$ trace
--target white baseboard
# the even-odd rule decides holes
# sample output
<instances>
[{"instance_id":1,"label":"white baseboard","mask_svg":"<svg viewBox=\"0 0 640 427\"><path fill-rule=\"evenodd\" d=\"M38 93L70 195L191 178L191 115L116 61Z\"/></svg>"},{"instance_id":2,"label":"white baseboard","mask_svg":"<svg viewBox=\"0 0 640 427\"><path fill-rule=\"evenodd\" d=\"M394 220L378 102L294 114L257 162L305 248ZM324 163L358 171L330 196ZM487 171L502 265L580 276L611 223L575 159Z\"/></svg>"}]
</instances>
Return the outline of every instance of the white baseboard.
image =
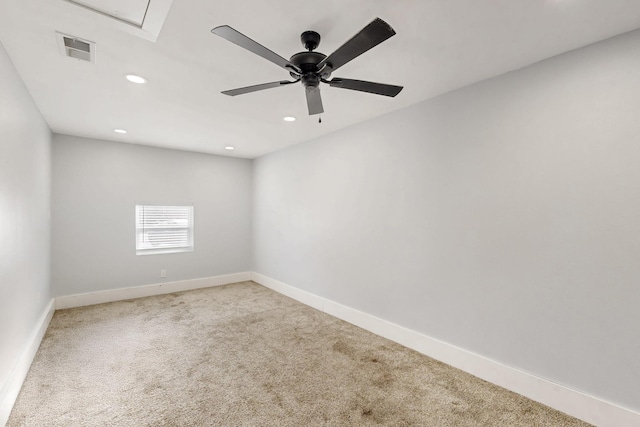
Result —
<instances>
[{"instance_id":1,"label":"white baseboard","mask_svg":"<svg viewBox=\"0 0 640 427\"><path fill-rule=\"evenodd\" d=\"M238 273L225 275L171 282L115 289L72 295L56 297L56 309L63 309L97 304L138 298L184 291L196 289L223 285L238 282L251 280L251 272Z\"/></svg>"},{"instance_id":2,"label":"white baseboard","mask_svg":"<svg viewBox=\"0 0 640 427\"><path fill-rule=\"evenodd\" d=\"M8 421L11 411L30 368L32 362L55 311L55 300L51 299L31 333L27 343L17 361L14 365L4 386L0 391L0 426L4 426Z\"/></svg>"},{"instance_id":3,"label":"white baseboard","mask_svg":"<svg viewBox=\"0 0 640 427\"><path fill-rule=\"evenodd\" d=\"M371 315L297 288L253 271L251 275L253 281L305 304L393 341L502 387L510 390L584 421L602 427L640 427L640 413L627 409L593 396L572 389L554 382L506 365Z\"/></svg>"}]
</instances>

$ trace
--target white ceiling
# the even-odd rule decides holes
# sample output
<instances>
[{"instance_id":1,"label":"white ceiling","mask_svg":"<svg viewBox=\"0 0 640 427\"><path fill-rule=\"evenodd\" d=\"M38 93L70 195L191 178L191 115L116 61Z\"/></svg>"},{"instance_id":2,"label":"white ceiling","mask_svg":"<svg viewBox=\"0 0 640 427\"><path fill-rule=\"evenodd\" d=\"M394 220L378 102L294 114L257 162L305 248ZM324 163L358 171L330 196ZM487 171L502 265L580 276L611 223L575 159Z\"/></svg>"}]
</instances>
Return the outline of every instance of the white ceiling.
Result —
<instances>
[{"instance_id":1,"label":"white ceiling","mask_svg":"<svg viewBox=\"0 0 640 427\"><path fill-rule=\"evenodd\" d=\"M113 25L110 18L62 0L0 0L0 38L53 132L248 158L252 158L319 136L476 82L640 27L640 0L327 0L312 2L237 0L174 0L155 44ZM328 55L377 16L386 20L398 34L335 72L340 77L404 85L404 90L395 98L321 86L325 110L321 124L307 114L304 89L297 84L234 97L219 94L222 90L287 79L286 71L210 33L212 27L228 24L286 58L303 49L298 38L301 32L312 28L323 36L318 51ZM96 42L96 64L85 63L61 56L56 45L55 30ZM142 74L150 83L136 86L123 79L126 73ZM290 114L299 120L288 124L281 119ZM128 129L127 135L114 134L113 128ZM224 151L224 145L235 145L235 152ZM109 4L109 0L99 0L92 3Z\"/></svg>"}]
</instances>

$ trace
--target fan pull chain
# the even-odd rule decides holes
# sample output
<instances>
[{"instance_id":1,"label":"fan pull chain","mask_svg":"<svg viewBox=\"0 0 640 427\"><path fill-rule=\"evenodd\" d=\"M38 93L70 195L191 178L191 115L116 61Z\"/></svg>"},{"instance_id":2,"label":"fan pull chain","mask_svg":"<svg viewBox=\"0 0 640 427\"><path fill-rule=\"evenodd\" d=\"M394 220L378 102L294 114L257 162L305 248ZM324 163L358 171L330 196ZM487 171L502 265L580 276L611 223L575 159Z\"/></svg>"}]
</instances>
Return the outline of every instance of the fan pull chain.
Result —
<instances>
[{"instance_id":1,"label":"fan pull chain","mask_svg":"<svg viewBox=\"0 0 640 427\"><path fill-rule=\"evenodd\" d=\"M319 116L319 120L318 123L322 123L321 116Z\"/></svg>"}]
</instances>

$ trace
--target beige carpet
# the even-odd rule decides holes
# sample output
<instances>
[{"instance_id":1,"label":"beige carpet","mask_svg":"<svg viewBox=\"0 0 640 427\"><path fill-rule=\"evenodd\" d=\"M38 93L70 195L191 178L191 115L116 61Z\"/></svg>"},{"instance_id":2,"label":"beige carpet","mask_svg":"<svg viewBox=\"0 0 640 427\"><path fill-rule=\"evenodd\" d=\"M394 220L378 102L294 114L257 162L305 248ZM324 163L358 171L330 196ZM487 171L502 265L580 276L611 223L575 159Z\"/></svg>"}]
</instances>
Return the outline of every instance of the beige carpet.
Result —
<instances>
[{"instance_id":1,"label":"beige carpet","mask_svg":"<svg viewBox=\"0 0 640 427\"><path fill-rule=\"evenodd\" d=\"M251 282L74 309L57 311L45 336L9 420L8 426L319 426L385 425L393 426L587 426L582 422L317 311Z\"/></svg>"}]
</instances>

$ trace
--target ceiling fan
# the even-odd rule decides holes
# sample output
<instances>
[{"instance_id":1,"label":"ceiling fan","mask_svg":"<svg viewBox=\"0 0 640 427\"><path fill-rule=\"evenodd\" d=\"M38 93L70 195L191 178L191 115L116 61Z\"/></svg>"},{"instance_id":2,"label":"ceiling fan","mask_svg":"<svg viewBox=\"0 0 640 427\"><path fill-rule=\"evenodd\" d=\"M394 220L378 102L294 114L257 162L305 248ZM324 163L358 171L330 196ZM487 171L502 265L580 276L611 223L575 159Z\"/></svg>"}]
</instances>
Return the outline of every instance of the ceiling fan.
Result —
<instances>
[{"instance_id":1,"label":"ceiling fan","mask_svg":"<svg viewBox=\"0 0 640 427\"><path fill-rule=\"evenodd\" d=\"M234 96L291 84L301 82L305 89L309 115L319 114L324 111L319 87L321 82L337 88L348 89L392 97L396 96L404 87L399 86L335 77L329 80L331 73L360 55L396 34L389 24L378 17L329 56L314 51L320 43L320 35L314 31L306 31L301 34L301 41L307 51L294 54L289 60L282 57L227 25L219 26L210 31L215 34L266 59L287 70L294 81L285 80L255 85L231 90L223 91L225 95Z\"/></svg>"}]
</instances>

